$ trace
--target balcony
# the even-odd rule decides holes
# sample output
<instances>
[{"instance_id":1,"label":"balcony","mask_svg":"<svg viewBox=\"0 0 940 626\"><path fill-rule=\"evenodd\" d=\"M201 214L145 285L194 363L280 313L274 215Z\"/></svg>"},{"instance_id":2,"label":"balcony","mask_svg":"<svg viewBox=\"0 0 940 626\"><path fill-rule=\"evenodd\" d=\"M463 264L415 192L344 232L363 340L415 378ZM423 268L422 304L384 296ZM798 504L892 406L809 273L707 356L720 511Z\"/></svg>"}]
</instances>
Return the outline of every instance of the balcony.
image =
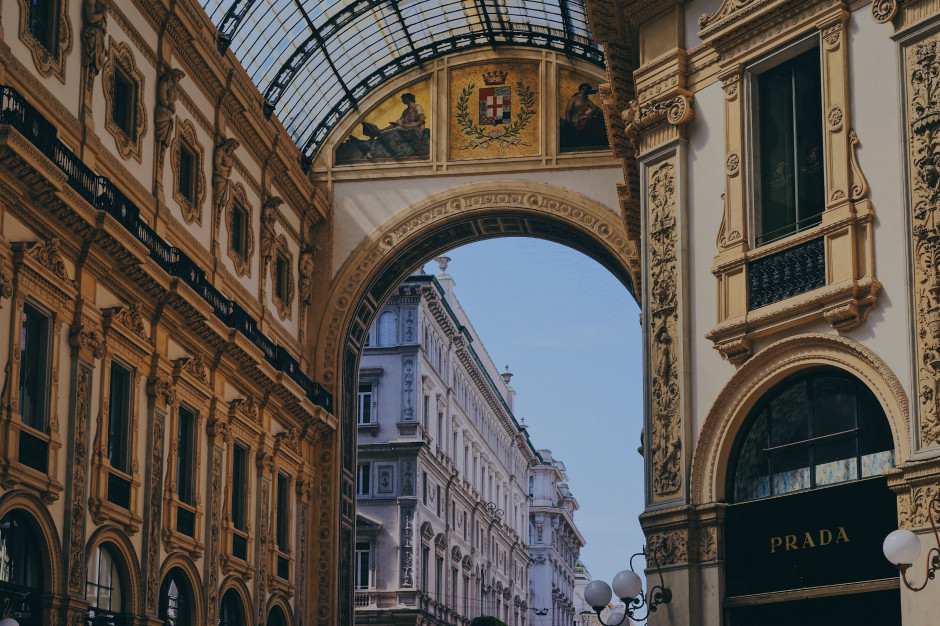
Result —
<instances>
[{"instance_id":1,"label":"balcony","mask_svg":"<svg viewBox=\"0 0 940 626\"><path fill-rule=\"evenodd\" d=\"M319 384L312 381L300 370L299 363L284 349L258 330L256 321L233 300L228 299L205 278L205 272L180 249L169 245L140 216L140 210L107 177L95 175L65 144L58 140L56 128L49 122L12 87L0 84L0 125L11 126L53 163L66 175L67 184L97 210L107 212L148 249L150 258L169 275L180 278L211 306L215 316L228 326L239 331L262 351L265 360L275 368L286 373L303 388L307 398L315 405L332 413L332 396ZM40 471L46 471L48 447L45 458L36 442L45 443L35 437L27 436L25 444L21 433L21 458L28 458L33 465L21 460L28 467L44 466Z\"/></svg>"}]
</instances>

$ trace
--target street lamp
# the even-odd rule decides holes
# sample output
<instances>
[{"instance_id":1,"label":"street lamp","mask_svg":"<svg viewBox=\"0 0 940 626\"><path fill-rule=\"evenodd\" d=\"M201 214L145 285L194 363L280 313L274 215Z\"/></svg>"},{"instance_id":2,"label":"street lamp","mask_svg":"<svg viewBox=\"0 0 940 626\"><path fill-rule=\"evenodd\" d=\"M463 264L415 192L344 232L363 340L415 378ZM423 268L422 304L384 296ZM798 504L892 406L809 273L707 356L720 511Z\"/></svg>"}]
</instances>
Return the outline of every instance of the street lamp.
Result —
<instances>
[{"instance_id":1,"label":"street lamp","mask_svg":"<svg viewBox=\"0 0 940 626\"><path fill-rule=\"evenodd\" d=\"M660 584L650 589L648 594L643 594L641 578L634 572L633 559L640 555L646 556L646 548L630 557L630 569L619 572L612 581L613 590L606 582L599 580L591 581L584 590L584 599L594 610L602 626L619 626L628 618L637 621L645 621L651 612L655 612L659 604L668 604L672 598L672 591L665 587L663 577L656 558L656 552L661 546L651 545L650 556L660 578ZM601 614L612 598L614 592L624 605L623 613L611 611L609 623L604 621ZM644 606L648 606L647 613L640 618L634 614ZM619 621L614 621L615 615L619 615Z\"/></svg>"},{"instance_id":2,"label":"street lamp","mask_svg":"<svg viewBox=\"0 0 940 626\"><path fill-rule=\"evenodd\" d=\"M926 504L927 516L934 533L935 539L937 545L928 551L926 560L927 570L926 578L921 586L915 587L908 582L906 575L907 571L920 554L920 543L916 535L908 529L898 529L888 534L883 543L883 551L886 558L900 570L902 580L907 588L915 592L924 589L929 581L935 578L936 571L940 569L940 536L933 518L934 511L940 512L940 495L936 495Z\"/></svg>"}]
</instances>

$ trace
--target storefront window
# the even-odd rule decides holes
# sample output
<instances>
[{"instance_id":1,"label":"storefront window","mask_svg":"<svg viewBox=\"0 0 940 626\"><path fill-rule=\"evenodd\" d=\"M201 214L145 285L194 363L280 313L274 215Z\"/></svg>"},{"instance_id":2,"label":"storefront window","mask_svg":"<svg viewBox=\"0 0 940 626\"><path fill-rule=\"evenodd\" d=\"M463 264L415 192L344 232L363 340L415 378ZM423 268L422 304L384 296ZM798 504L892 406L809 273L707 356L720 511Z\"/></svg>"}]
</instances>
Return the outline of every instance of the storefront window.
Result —
<instances>
[{"instance_id":1,"label":"storefront window","mask_svg":"<svg viewBox=\"0 0 940 626\"><path fill-rule=\"evenodd\" d=\"M184 581L185 577L180 568L173 568L167 575L162 585L160 599L160 616L166 626L189 626L192 622L190 613L192 605L187 593L188 587Z\"/></svg>"},{"instance_id":2,"label":"storefront window","mask_svg":"<svg viewBox=\"0 0 940 626\"><path fill-rule=\"evenodd\" d=\"M893 440L885 414L871 391L855 378L832 369L822 369L790 378L770 392L753 410L740 440L730 492L735 502L748 501L880 475L894 465Z\"/></svg>"},{"instance_id":3,"label":"storefront window","mask_svg":"<svg viewBox=\"0 0 940 626\"><path fill-rule=\"evenodd\" d=\"M39 626L41 618L41 608L40 599L43 583L42 562L38 539L26 514L20 511L12 511L0 519L0 606L5 610L0 617L12 617L22 626Z\"/></svg>"}]
</instances>

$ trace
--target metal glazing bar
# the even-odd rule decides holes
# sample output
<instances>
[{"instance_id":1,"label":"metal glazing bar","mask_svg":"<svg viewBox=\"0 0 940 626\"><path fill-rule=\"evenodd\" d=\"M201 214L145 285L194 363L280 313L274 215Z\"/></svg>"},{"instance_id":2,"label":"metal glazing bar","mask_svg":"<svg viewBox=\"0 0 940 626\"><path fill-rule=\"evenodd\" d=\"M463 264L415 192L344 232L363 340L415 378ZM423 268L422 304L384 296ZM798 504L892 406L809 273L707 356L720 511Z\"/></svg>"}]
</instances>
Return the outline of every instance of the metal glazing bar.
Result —
<instances>
[{"instance_id":1,"label":"metal glazing bar","mask_svg":"<svg viewBox=\"0 0 940 626\"><path fill-rule=\"evenodd\" d=\"M571 22L570 11L568 4L568 0L558 0L559 8L560 8L565 36L564 46L566 55L570 55L571 49L571 41L573 40L574 36Z\"/></svg>"},{"instance_id":2,"label":"metal glazing bar","mask_svg":"<svg viewBox=\"0 0 940 626\"><path fill-rule=\"evenodd\" d=\"M218 26L218 47L223 54L230 44L241 23L256 0L245 0L243 5L241 0L235 0L229 8Z\"/></svg>"},{"instance_id":3,"label":"metal glazing bar","mask_svg":"<svg viewBox=\"0 0 940 626\"><path fill-rule=\"evenodd\" d=\"M475 0L479 11L482 15L485 23L488 38L492 46L496 46L494 32L492 22L486 7L486 0Z\"/></svg>"},{"instance_id":4,"label":"metal glazing bar","mask_svg":"<svg viewBox=\"0 0 940 626\"><path fill-rule=\"evenodd\" d=\"M416 48L406 24L400 11L398 0L388 0L401 26L403 33L404 33L413 57L414 57L416 63L420 66L422 65L421 59L418 55Z\"/></svg>"}]
</instances>

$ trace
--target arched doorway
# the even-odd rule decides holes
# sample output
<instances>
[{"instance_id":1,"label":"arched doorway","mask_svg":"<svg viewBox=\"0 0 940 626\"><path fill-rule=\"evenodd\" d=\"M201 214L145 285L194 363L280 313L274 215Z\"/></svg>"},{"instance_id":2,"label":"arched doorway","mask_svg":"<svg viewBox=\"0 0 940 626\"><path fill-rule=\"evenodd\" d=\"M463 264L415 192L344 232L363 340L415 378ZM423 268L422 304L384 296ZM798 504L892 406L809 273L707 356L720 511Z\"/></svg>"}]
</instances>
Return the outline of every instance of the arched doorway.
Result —
<instances>
[{"instance_id":1,"label":"arched doorway","mask_svg":"<svg viewBox=\"0 0 940 626\"><path fill-rule=\"evenodd\" d=\"M43 559L37 534L34 530L34 523L26 512L16 508L0 518L0 599L4 616L13 618L22 626L37 626L42 623L41 606L41 596L44 591L44 576Z\"/></svg>"},{"instance_id":2,"label":"arched doorway","mask_svg":"<svg viewBox=\"0 0 940 626\"><path fill-rule=\"evenodd\" d=\"M340 502L321 500L321 507L340 506L340 563L353 563L353 543L357 386L359 358L381 304L405 277L430 258L458 246L495 237L533 237L560 243L585 254L610 271L634 295L640 265L634 242L630 241L616 211L577 193L546 184L517 181L498 181L466 185L432 196L402 212L369 236L347 259L334 279L317 340L317 377L331 387L337 401L335 411L342 425L338 447L340 476L333 478L340 486ZM353 573L341 568L339 578L340 611L352 610ZM332 548L331 538L321 538L321 551ZM320 609L328 607L328 598L319 597ZM340 615L340 623L351 622L351 615Z\"/></svg>"}]
</instances>

